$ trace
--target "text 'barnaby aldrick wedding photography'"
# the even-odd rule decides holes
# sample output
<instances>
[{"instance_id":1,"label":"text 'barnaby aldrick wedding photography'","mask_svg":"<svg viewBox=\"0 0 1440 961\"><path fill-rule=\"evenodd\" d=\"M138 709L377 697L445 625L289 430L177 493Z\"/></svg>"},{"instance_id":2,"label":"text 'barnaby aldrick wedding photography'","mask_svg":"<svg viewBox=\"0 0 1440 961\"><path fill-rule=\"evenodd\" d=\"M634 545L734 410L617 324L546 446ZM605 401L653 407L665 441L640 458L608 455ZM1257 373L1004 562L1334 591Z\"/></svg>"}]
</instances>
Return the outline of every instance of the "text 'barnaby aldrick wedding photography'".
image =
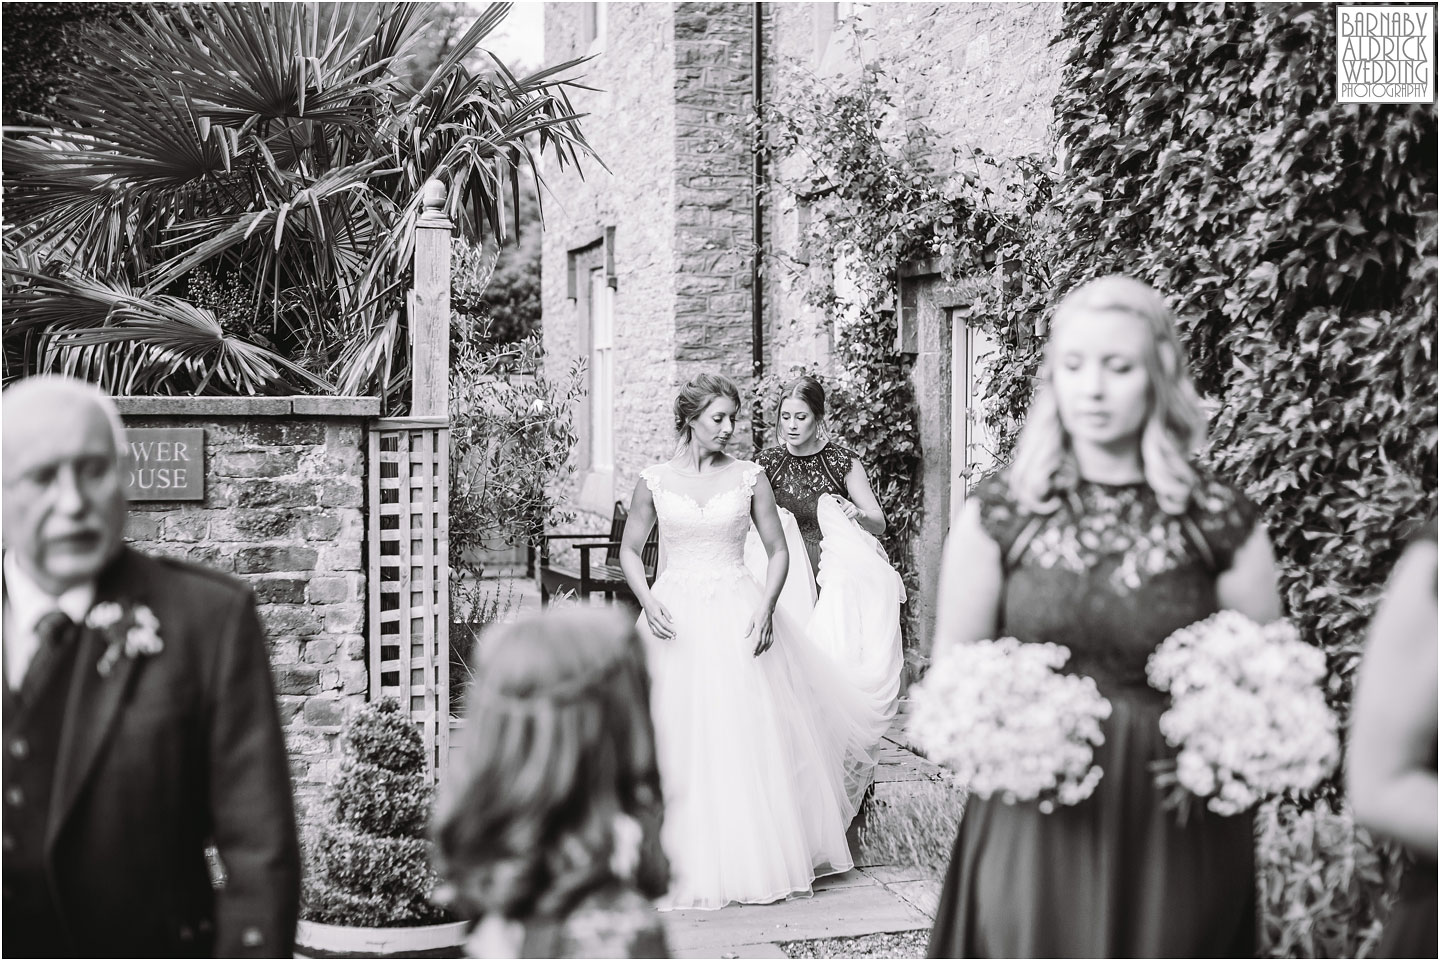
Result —
<instances>
[{"instance_id":1,"label":"text 'barnaby aldrick wedding photography'","mask_svg":"<svg viewBox=\"0 0 1440 961\"><path fill-rule=\"evenodd\" d=\"M1435 8L1427 6L1339 6L1337 10L1337 76L1338 98L1341 103L1428 103L1434 100Z\"/></svg>"}]
</instances>

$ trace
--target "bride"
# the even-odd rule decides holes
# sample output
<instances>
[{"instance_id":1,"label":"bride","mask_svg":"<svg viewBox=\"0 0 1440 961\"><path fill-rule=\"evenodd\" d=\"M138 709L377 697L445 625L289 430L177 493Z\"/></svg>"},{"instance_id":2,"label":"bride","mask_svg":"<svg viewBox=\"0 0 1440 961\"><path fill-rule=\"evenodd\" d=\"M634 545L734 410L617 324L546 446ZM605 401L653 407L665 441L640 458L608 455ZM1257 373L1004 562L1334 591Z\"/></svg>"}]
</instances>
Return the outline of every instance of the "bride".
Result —
<instances>
[{"instance_id":1,"label":"bride","mask_svg":"<svg viewBox=\"0 0 1440 961\"><path fill-rule=\"evenodd\" d=\"M652 676L651 698L665 808L662 838L676 876L664 908L719 908L730 902L765 903L809 891L816 876L846 871L854 865L845 836L874 764L870 751L885 728L885 718L859 695L777 604L790 564L773 493L760 465L726 455L740 401L737 387L721 375L701 374L684 386L675 402L676 429L683 443L673 460L646 468L637 483L621 550L621 566L644 611L639 623ZM652 588L646 585L640 553L652 523L658 522L663 566ZM753 521L769 559L763 585L745 566L745 541Z\"/></svg>"}]
</instances>

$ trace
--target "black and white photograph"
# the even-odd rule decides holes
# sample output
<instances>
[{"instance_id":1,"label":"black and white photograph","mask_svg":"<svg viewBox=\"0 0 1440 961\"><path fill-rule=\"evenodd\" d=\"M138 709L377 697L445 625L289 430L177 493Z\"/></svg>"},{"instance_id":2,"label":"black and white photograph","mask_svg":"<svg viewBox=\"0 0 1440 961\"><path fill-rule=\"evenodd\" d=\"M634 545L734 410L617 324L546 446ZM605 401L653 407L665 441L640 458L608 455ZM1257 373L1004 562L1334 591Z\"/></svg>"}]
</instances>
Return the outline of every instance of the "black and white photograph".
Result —
<instances>
[{"instance_id":1,"label":"black and white photograph","mask_svg":"<svg viewBox=\"0 0 1440 961\"><path fill-rule=\"evenodd\" d=\"M1435 958L1440 706L1437 7L1434 3L1048 2L8 2L1 3L0 522L4 684L0 956L44 958Z\"/></svg>"}]
</instances>

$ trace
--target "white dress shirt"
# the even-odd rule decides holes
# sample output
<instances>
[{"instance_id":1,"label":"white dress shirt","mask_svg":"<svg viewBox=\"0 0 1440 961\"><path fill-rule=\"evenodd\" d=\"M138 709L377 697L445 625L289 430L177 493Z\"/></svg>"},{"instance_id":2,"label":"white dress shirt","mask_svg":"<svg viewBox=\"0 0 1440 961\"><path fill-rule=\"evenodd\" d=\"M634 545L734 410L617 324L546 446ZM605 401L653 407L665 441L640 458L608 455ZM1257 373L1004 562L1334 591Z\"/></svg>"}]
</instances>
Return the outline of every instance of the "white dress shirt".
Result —
<instances>
[{"instance_id":1,"label":"white dress shirt","mask_svg":"<svg viewBox=\"0 0 1440 961\"><path fill-rule=\"evenodd\" d=\"M71 588L56 598L35 583L16 562L13 552L6 552L3 561L4 593L3 632L5 679L11 690L19 690L31 661L40 644L36 630L41 619L53 611L61 610L77 624L83 623L94 601L96 587L91 582Z\"/></svg>"}]
</instances>

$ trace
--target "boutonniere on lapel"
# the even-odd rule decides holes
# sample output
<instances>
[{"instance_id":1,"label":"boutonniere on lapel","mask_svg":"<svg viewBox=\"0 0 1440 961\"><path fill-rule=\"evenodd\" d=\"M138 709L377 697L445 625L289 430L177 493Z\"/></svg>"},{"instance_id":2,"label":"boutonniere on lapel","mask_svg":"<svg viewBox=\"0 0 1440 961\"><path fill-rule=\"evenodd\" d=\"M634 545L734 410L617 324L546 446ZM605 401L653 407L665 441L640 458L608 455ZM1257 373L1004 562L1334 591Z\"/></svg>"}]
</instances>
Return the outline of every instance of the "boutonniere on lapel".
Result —
<instances>
[{"instance_id":1,"label":"boutonniere on lapel","mask_svg":"<svg viewBox=\"0 0 1440 961\"><path fill-rule=\"evenodd\" d=\"M106 649L97 664L98 673L103 677L107 677L122 657L131 659L160 653L164 646L159 634L159 620L145 604L122 604L118 602L104 602L94 606L86 617L85 625L98 632L106 641Z\"/></svg>"}]
</instances>

